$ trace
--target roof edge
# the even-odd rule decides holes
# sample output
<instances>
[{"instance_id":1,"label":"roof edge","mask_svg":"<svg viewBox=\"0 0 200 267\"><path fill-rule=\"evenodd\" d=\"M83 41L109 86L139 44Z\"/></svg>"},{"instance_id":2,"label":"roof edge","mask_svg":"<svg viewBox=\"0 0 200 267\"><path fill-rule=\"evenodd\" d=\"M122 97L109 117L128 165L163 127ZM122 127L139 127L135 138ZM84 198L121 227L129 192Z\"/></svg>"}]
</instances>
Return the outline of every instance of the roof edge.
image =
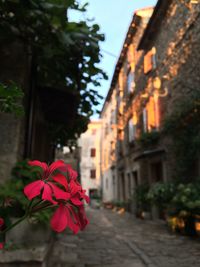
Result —
<instances>
[{"instance_id":1,"label":"roof edge","mask_svg":"<svg viewBox=\"0 0 200 267\"><path fill-rule=\"evenodd\" d=\"M168 6L171 4L172 0L158 0L158 1L155 7L152 15L142 36L138 46L137 49L137 50L141 50L145 49L147 44L149 40L150 35L155 32L156 27L154 26L157 24L158 20L164 16L165 16Z\"/></svg>"}]
</instances>

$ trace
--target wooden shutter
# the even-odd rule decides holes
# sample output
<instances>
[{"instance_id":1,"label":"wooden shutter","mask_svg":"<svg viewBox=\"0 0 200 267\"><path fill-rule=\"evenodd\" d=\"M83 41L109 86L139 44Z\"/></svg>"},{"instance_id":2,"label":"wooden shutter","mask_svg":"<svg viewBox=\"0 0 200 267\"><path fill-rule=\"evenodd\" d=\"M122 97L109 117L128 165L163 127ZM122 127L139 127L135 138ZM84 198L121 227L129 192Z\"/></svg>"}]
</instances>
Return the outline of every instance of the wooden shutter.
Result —
<instances>
[{"instance_id":1,"label":"wooden shutter","mask_svg":"<svg viewBox=\"0 0 200 267\"><path fill-rule=\"evenodd\" d=\"M93 148L91 150L91 157L95 157L96 155L96 150L97 149Z\"/></svg>"},{"instance_id":2,"label":"wooden shutter","mask_svg":"<svg viewBox=\"0 0 200 267\"><path fill-rule=\"evenodd\" d=\"M152 50L150 50L144 57L144 73L146 74L153 69L153 65L152 58L153 54L152 56Z\"/></svg>"},{"instance_id":3,"label":"wooden shutter","mask_svg":"<svg viewBox=\"0 0 200 267\"><path fill-rule=\"evenodd\" d=\"M95 179L96 177L96 171L97 170L94 169L90 170L90 177L91 179Z\"/></svg>"}]
</instances>

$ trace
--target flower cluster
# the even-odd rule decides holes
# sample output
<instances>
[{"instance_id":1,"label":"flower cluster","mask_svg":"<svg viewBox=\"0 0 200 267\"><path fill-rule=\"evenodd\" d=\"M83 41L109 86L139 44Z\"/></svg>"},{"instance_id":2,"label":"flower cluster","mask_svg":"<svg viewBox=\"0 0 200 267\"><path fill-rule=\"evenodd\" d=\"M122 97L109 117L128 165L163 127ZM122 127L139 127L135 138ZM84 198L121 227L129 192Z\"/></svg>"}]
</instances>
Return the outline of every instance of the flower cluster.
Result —
<instances>
[{"instance_id":1,"label":"flower cluster","mask_svg":"<svg viewBox=\"0 0 200 267\"><path fill-rule=\"evenodd\" d=\"M27 211L23 218L19 222L36 212L38 212L43 209L50 208L56 209L52 216L50 223L52 229L57 232L62 232L68 227L76 234L79 230L83 230L88 223L85 212L84 207L84 200L89 204L89 197L85 193L77 179L78 174L70 165L66 164L61 160L56 161L49 166L46 163L36 160L28 162L30 166L39 167L40 170L38 174L39 179L30 183L24 187L24 194L30 201ZM3 230L4 222L3 218L0 218L0 233L4 233L13 227L11 226ZM4 247L0 240L0 249Z\"/></svg>"},{"instance_id":2,"label":"flower cluster","mask_svg":"<svg viewBox=\"0 0 200 267\"><path fill-rule=\"evenodd\" d=\"M0 217L0 232L3 230L4 226L4 219ZM3 249L4 245L4 244L3 240L0 240L0 249Z\"/></svg>"}]
</instances>

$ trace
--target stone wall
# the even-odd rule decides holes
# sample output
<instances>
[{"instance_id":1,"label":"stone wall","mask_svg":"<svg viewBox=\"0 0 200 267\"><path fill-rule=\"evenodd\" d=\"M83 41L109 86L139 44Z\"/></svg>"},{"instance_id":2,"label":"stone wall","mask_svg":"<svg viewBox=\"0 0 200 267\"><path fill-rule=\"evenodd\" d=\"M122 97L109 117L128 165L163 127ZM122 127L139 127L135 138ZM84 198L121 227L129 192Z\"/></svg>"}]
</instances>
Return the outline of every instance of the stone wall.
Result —
<instances>
[{"instance_id":1,"label":"stone wall","mask_svg":"<svg viewBox=\"0 0 200 267\"><path fill-rule=\"evenodd\" d=\"M6 114L0 113L0 183L10 178L10 174L11 170L15 163L23 157L24 150L25 124L25 117L19 118L12 114ZM3 82L13 81L19 86L26 92L29 84L30 59L23 46L16 43L9 46L0 46L0 81ZM23 100L26 101L26 99Z\"/></svg>"},{"instance_id":2,"label":"stone wall","mask_svg":"<svg viewBox=\"0 0 200 267\"><path fill-rule=\"evenodd\" d=\"M136 68L136 80L137 92L140 93L142 89L145 92L152 79L159 77L162 83L161 90L161 94L167 87L168 93L165 98L160 98L160 106L161 128L165 117L171 113L179 102L191 96L196 91L200 91L199 83L200 85L200 56L199 51L200 45L200 9L199 5L191 5L190 8L179 1L174 0L171 3L164 18L160 19L160 23L155 25L151 33L151 38L146 44L141 58ZM165 175L169 180L174 176L175 164L174 156L171 150L169 149L171 141L167 138L163 138L159 144L167 153L166 156L165 165ZM145 75L143 66L144 56L152 47L156 47L156 68ZM151 93L154 94L154 88ZM143 105L141 109L145 106Z\"/></svg>"}]
</instances>

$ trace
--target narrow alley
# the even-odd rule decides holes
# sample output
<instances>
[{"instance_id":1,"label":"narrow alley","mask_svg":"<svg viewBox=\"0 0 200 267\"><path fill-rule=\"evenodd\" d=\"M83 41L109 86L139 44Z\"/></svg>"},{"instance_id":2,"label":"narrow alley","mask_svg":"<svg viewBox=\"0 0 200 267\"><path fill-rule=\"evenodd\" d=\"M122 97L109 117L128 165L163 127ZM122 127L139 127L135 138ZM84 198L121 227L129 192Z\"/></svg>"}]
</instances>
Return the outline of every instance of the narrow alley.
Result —
<instances>
[{"instance_id":1,"label":"narrow alley","mask_svg":"<svg viewBox=\"0 0 200 267\"><path fill-rule=\"evenodd\" d=\"M90 220L90 223L86 230L77 235L73 235L68 232L59 235L54 245L53 251L49 259L48 267L119 267L123 266L130 267L175 267L179 266L184 267L200 267L200 244L199 240L191 239L188 237L172 234L168 231L164 223L138 219L127 213L120 215L109 210L97 210L88 208L87 213Z\"/></svg>"}]
</instances>

